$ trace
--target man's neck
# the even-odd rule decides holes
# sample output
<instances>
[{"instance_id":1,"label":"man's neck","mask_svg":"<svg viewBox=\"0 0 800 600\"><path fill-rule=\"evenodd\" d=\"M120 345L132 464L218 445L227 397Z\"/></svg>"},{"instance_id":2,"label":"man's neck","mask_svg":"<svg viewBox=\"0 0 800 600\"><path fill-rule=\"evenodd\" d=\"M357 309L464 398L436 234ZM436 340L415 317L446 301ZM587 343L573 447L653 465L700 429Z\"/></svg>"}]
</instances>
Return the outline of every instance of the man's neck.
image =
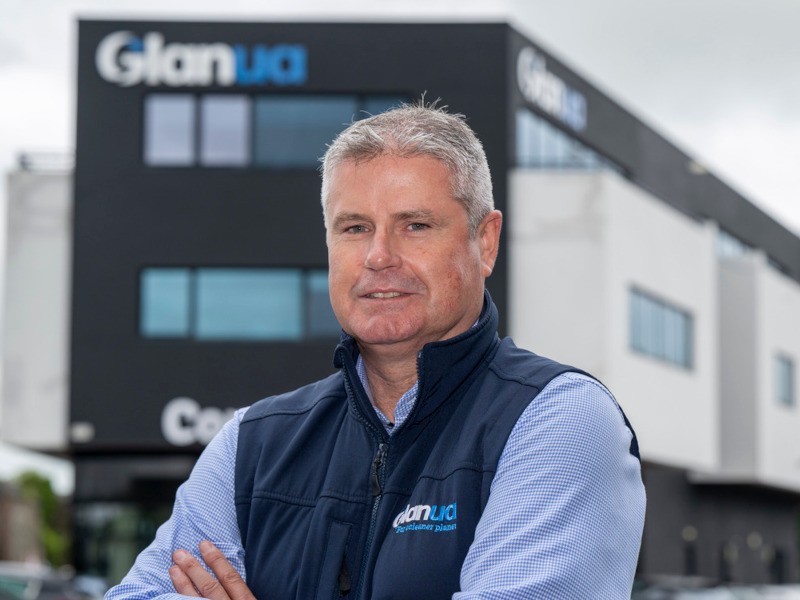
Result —
<instances>
[{"instance_id":1,"label":"man's neck","mask_svg":"<svg viewBox=\"0 0 800 600\"><path fill-rule=\"evenodd\" d=\"M414 385L418 378L417 367L417 350L401 353L383 348L376 349L363 346L360 351L373 403L390 421L394 423L394 412L399 399Z\"/></svg>"}]
</instances>

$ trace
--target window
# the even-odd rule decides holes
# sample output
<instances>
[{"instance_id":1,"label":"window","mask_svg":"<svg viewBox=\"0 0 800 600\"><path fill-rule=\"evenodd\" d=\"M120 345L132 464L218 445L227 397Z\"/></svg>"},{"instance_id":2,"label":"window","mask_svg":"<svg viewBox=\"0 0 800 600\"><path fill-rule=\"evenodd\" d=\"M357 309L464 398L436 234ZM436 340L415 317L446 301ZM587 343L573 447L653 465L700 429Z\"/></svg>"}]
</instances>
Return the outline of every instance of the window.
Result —
<instances>
[{"instance_id":1,"label":"window","mask_svg":"<svg viewBox=\"0 0 800 600\"><path fill-rule=\"evenodd\" d=\"M153 166L187 166L193 164L195 148L195 102L193 96L186 94L150 94L145 101L144 136L144 163Z\"/></svg>"},{"instance_id":2,"label":"window","mask_svg":"<svg viewBox=\"0 0 800 600\"><path fill-rule=\"evenodd\" d=\"M719 258L725 258L743 256L753 249L741 240L723 229L719 229L716 238L716 253Z\"/></svg>"},{"instance_id":3,"label":"window","mask_svg":"<svg viewBox=\"0 0 800 600\"><path fill-rule=\"evenodd\" d=\"M312 95L176 94L154 93L145 98L144 131L144 163L149 166L251 167L277 169L316 169L328 143L352 121L383 112L406 101L407 97L392 95Z\"/></svg>"},{"instance_id":4,"label":"window","mask_svg":"<svg viewBox=\"0 0 800 600\"><path fill-rule=\"evenodd\" d=\"M795 404L794 383L794 364L791 358L785 355L780 354L775 357L775 374L776 398L778 403L785 406L792 406Z\"/></svg>"},{"instance_id":5,"label":"window","mask_svg":"<svg viewBox=\"0 0 800 600\"><path fill-rule=\"evenodd\" d=\"M190 322L190 273L188 269L178 268L163 268L161 269L146 269L141 276L141 304L140 329L142 335L146 337L184 337L189 334Z\"/></svg>"},{"instance_id":6,"label":"window","mask_svg":"<svg viewBox=\"0 0 800 600\"><path fill-rule=\"evenodd\" d=\"M518 166L536 168L610 169L621 173L621 169L577 140L527 109L518 109L516 116L516 161Z\"/></svg>"},{"instance_id":7,"label":"window","mask_svg":"<svg viewBox=\"0 0 800 600\"><path fill-rule=\"evenodd\" d=\"M723 259L744 256L754 251L754 247L728 232L723 229L719 229L716 236L715 248L717 257ZM789 269L778 260L767 253L766 258L767 266L784 276L789 274Z\"/></svg>"},{"instance_id":8,"label":"window","mask_svg":"<svg viewBox=\"0 0 800 600\"><path fill-rule=\"evenodd\" d=\"M196 338L201 339L299 339L302 335L301 300L301 274L298 270L234 269L199 269L197 273L197 305Z\"/></svg>"},{"instance_id":9,"label":"window","mask_svg":"<svg viewBox=\"0 0 800 600\"><path fill-rule=\"evenodd\" d=\"M216 268L147 268L141 272L140 334L147 338L183 338L204 341L232 341L297 340L319 337L337 337L341 331L328 300L327 270L240 268Z\"/></svg>"},{"instance_id":10,"label":"window","mask_svg":"<svg viewBox=\"0 0 800 600\"><path fill-rule=\"evenodd\" d=\"M409 100L408 98L403 98L396 96L384 95L382 96L367 96L363 98L357 114L355 118L359 120L364 118L382 113L401 104Z\"/></svg>"},{"instance_id":11,"label":"window","mask_svg":"<svg viewBox=\"0 0 800 600\"><path fill-rule=\"evenodd\" d=\"M200 133L200 164L208 166L247 166L250 162L250 150L251 110L249 97L241 95L209 95L202 96L200 103L201 110Z\"/></svg>"},{"instance_id":12,"label":"window","mask_svg":"<svg viewBox=\"0 0 800 600\"><path fill-rule=\"evenodd\" d=\"M633 287L630 291L630 324L629 339L631 348L638 352L670 363L688 368L693 367L693 320L690 314Z\"/></svg>"},{"instance_id":13,"label":"window","mask_svg":"<svg viewBox=\"0 0 800 600\"><path fill-rule=\"evenodd\" d=\"M313 336L338 336L340 332L340 327L332 308L329 299L328 276L327 270L316 270L309 273L307 280L307 288L308 310L307 321L309 334Z\"/></svg>"},{"instance_id":14,"label":"window","mask_svg":"<svg viewBox=\"0 0 800 600\"><path fill-rule=\"evenodd\" d=\"M255 165L282 168L289 167L304 167L315 168L328 143L355 118L358 107L355 97L270 96L256 98L255 113Z\"/></svg>"}]
</instances>

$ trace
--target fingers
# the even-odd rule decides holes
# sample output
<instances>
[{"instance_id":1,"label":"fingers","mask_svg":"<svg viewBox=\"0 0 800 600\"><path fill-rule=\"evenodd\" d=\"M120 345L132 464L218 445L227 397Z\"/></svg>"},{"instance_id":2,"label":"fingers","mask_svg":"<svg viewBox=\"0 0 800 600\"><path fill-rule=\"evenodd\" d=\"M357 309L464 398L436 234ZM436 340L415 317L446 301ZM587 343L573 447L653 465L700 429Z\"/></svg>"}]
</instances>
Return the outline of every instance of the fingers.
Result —
<instances>
[{"instance_id":1,"label":"fingers","mask_svg":"<svg viewBox=\"0 0 800 600\"><path fill-rule=\"evenodd\" d=\"M176 592L180 595L197 597L198 593L192 582L181 569L181 568L174 564L169 570L169 575Z\"/></svg>"},{"instance_id":2,"label":"fingers","mask_svg":"<svg viewBox=\"0 0 800 600\"><path fill-rule=\"evenodd\" d=\"M209 541L202 541L199 547L202 558L213 572L226 593L227 597L233 600L255 600L254 596L249 589L239 573L231 564L220 550L213 544Z\"/></svg>"},{"instance_id":3,"label":"fingers","mask_svg":"<svg viewBox=\"0 0 800 600\"><path fill-rule=\"evenodd\" d=\"M175 566L170 569L169 573L177 592L191 596L199 596L212 600L231 600L225 590L217 579L206 571L196 558L184 550L178 550L173 553L173 559Z\"/></svg>"},{"instance_id":4,"label":"fingers","mask_svg":"<svg viewBox=\"0 0 800 600\"><path fill-rule=\"evenodd\" d=\"M196 558L184 550L178 550L173 553L174 566L168 571L176 592L183 595L206 598L210 600L256 600L239 573L216 546L208 541L203 541L199 546L201 557L214 574L212 576Z\"/></svg>"}]
</instances>

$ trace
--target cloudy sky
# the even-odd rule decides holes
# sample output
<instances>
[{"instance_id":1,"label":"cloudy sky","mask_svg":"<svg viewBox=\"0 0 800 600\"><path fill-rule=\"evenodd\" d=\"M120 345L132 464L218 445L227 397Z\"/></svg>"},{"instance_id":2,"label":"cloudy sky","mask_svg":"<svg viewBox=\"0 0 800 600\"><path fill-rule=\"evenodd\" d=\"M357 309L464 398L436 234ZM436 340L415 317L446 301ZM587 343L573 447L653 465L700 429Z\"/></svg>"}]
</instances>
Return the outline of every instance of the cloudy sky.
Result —
<instances>
[{"instance_id":1,"label":"cloudy sky","mask_svg":"<svg viewBox=\"0 0 800 600\"><path fill-rule=\"evenodd\" d=\"M2 0L3 13L0 19L0 172L11 170L20 151L71 151L74 144L76 17L259 20L508 20L679 146L800 236L800 35L800 0L336 0L293 0L289 2L237 0ZM0 184L0 218L5 204L5 186ZM0 247L4 246L4 228L0 228Z\"/></svg>"}]
</instances>

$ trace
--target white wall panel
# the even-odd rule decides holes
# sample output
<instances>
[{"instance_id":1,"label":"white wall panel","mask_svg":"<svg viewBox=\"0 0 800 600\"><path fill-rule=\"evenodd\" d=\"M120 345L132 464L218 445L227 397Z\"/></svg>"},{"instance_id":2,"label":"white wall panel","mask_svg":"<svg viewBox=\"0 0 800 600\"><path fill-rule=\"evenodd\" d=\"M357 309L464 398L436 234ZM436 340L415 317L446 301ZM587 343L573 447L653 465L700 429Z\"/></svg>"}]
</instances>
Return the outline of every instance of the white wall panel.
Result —
<instances>
[{"instance_id":1,"label":"white wall panel","mask_svg":"<svg viewBox=\"0 0 800 600\"><path fill-rule=\"evenodd\" d=\"M70 174L29 171L18 171L9 176L5 289L3 311L3 384L0 417L0 439L23 447L52 451L65 450L67 443L66 430L68 407L68 328L69 317L72 180Z\"/></svg>"},{"instance_id":2,"label":"white wall panel","mask_svg":"<svg viewBox=\"0 0 800 600\"><path fill-rule=\"evenodd\" d=\"M547 172L518 170L511 175L511 194L507 232L510 251L510 327L515 340L535 351L589 370L609 385L635 426L645 459L681 467L714 471L719 464L719 425L717 343L715 229L686 217L614 174L602 172ZM694 321L694 367L688 369L633 352L629 345L629 292L634 285L692 314Z\"/></svg>"}]
</instances>

